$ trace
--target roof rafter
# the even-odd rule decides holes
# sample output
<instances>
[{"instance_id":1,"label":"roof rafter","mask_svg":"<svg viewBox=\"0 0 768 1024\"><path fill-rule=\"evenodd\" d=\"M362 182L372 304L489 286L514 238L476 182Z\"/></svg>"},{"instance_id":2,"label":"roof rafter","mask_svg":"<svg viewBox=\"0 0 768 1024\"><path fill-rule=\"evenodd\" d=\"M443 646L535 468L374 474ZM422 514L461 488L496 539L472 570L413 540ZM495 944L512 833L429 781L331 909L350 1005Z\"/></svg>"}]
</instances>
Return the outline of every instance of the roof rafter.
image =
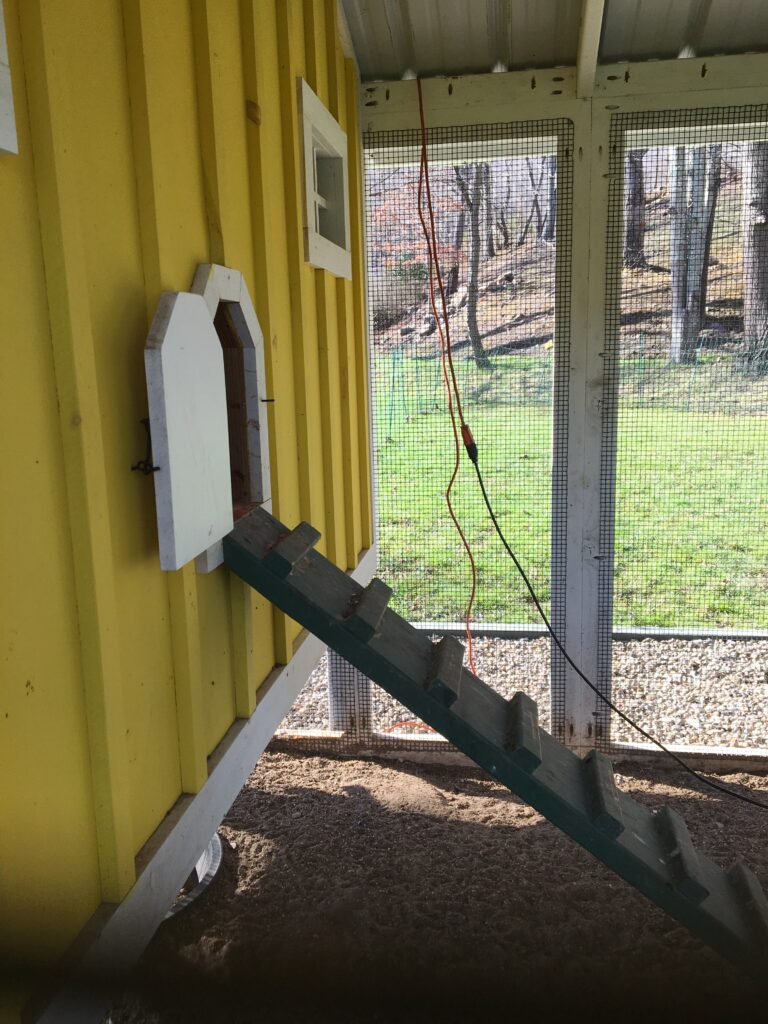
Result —
<instances>
[{"instance_id":1,"label":"roof rafter","mask_svg":"<svg viewBox=\"0 0 768 1024\"><path fill-rule=\"evenodd\" d=\"M580 25L577 64L576 92L578 97L591 97L593 93L597 66L599 48L604 14L605 0L583 0Z\"/></svg>"}]
</instances>

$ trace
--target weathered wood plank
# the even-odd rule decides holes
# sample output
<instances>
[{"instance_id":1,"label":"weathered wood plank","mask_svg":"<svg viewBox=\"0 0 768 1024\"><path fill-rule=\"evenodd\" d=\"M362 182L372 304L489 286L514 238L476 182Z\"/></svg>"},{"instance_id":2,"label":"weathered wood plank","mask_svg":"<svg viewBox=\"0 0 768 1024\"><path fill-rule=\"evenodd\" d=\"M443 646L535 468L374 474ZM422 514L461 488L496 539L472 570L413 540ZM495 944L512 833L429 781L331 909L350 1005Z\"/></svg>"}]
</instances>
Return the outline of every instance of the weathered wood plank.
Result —
<instances>
[{"instance_id":1,"label":"weathered wood plank","mask_svg":"<svg viewBox=\"0 0 768 1024\"><path fill-rule=\"evenodd\" d=\"M612 764L608 758L597 750L589 752L583 760L586 796L591 818L595 825L608 835L617 836L623 831L624 826L618 792L615 781Z\"/></svg>"},{"instance_id":2,"label":"weathered wood plank","mask_svg":"<svg viewBox=\"0 0 768 1024\"><path fill-rule=\"evenodd\" d=\"M273 572L282 577L287 576L316 544L320 537L320 532L304 521L295 529L278 540L267 554L264 561L266 566Z\"/></svg>"},{"instance_id":3,"label":"weathered wood plank","mask_svg":"<svg viewBox=\"0 0 768 1024\"><path fill-rule=\"evenodd\" d=\"M460 695L463 668L464 648L457 638L450 636L445 636L434 644L431 666L424 684L428 692L446 707L453 705Z\"/></svg>"},{"instance_id":4,"label":"weathered wood plank","mask_svg":"<svg viewBox=\"0 0 768 1024\"><path fill-rule=\"evenodd\" d=\"M392 595L392 589L380 579L374 578L353 600L346 621L347 628L362 640L367 641L372 638L379 629L385 612Z\"/></svg>"},{"instance_id":5,"label":"weathered wood plank","mask_svg":"<svg viewBox=\"0 0 768 1024\"><path fill-rule=\"evenodd\" d=\"M505 749L523 770L531 772L538 768L542 761L541 744L539 734L537 705L528 695L518 691L509 702L508 706L505 741Z\"/></svg>"},{"instance_id":6,"label":"weathered wood plank","mask_svg":"<svg viewBox=\"0 0 768 1024\"><path fill-rule=\"evenodd\" d=\"M692 900L700 902L710 894L704 880L697 853L685 823L681 816L669 806L664 806L655 814L654 821L670 862L676 886L678 890Z\"/></svg>"}]
</instances>

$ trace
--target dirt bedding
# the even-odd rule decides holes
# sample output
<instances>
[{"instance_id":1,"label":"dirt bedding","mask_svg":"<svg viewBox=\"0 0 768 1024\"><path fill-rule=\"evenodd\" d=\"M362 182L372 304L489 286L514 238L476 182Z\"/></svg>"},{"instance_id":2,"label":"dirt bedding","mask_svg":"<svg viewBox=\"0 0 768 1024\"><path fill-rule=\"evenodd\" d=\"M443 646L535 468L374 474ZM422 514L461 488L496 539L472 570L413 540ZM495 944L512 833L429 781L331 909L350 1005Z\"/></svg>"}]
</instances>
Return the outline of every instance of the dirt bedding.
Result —
<instances>
[{"instance_id":1,"label":"dirt bedding","mask_svg":"<svg viewBox=\"0 0 768 1024\"><path fill-rule=\"evenodd\" d=\"M111 1024L173 1024L177 1022L454 1021L514 1020L523 1011L542 1021L554 1008L580 1019L666 1019L743 1020L764 997L740 971L722 960L480 770L267 753L258 764L221 827L225 859L215 882L197 902L161 927L111 1013ZM768 816L750 806L693 790L680 774L620 774L619 785L652 808L666 802L683 814L700 849L725 866L741 855L768 884ZM729 775L733 788L768 795L768 777Z\"/></svg>"}]
</instances>

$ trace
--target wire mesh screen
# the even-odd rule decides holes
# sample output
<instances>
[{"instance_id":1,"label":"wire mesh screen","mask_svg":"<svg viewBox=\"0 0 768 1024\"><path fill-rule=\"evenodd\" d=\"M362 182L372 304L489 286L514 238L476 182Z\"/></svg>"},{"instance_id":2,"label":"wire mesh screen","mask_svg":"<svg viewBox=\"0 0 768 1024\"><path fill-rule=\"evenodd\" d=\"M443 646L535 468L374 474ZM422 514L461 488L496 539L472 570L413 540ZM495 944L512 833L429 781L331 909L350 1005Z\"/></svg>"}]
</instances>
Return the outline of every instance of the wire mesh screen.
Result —
<instances>
[{"instance_id":1,"label":"wire mesh screen","mask_svg":"<svg viewBox=\"0 0 768 1024\"><path fill-rule=\"evenodd\" d=\"M665 742L690 745L768 747L768 528L768 158L767 107L616 115L612 117L606 319L602 524L602 549L610 554L602 566L601 683L621 707ZM611 741L634 742L638 736L617 720L612 723ZM622 628L645 634L645 639L621 641ZM597 702L596 713L606 723L605 710Z\"/></svg>"},{"instance_id":2,"label":"wire mesh screen","mask_svg":"<svg viewBox=\"0 0 768 1024\"><path fill-rule=\"evenodd\" d=\"M433 129L428 132L430 179L440 262L448 300L448 324L465 415L477 442L485 480L503 527L529 572L556 628L564 630L566 468L572 179L572 125L565 120ZM446 511L445 493L453 471L455 450L442 367L440 337L429 299L427 249L417 211L421 133L400 131L364 135L369 327L376 477L378 573L393 589L391 608L433 635L461 631L471 588L470 568L459 537ZM463 452L452 500L478 564L478 593L470 616L475 627L491 635L475 636L476 673L506 696L523 688L539 702L541 724L556 731L563 719L563 675L531 603L489 522L471 465ZM444 741L340 658L329 652L286 722L286 729L325 729L332 746L433 748Z\"/></svg>"},{"instance_id":3,"label":"wire mesh screen","mask_svg":"<svg viewBox=\"0 0 768 1024\"><path fill-rule=\"evenodd\" d=\"M448 302L448 325L464 412L475 436L487 485L504 524L547 607L564 570L564 525L553 510L553 487L564 504L568 344L567 325L571 195L570 126L564 122L546 121L429 130L430 179L441 263ZM420 135L414 131L367 134L365 147L368 278L380 574L394 588L393 608L405 617L437 633L456 629L466 613L471 585L470 566L446 508L445 493L453 471L455 452L442 369L440 337L428 291L428 259L418 212ZM538 635L541 624L489 522L471 466L463 454L451 497L478 564L478 587L470 618L487 631ZM476 639L476 671L500 690L519 667L516 689L541 666L543 678L550 675L549 643L495 638ZM424 731L424 726L386 703L374 710L374 728L383 734ZM563 703L557 664L552 701ZM554 423L560 427L556 445L553 440ZM563 614L555 600L554 619Z\"/></svg>"},{"instance_id":4,"label":"wire mesh screen","mask_svg":"<svg viewBox=\"0 0 768 1024\"><path fill-rule=\"evenodd\" d=\"M427 751L450 750L451 746L409 710L369 680L341 656L328 649L312 674L278 732L279 741L295 746L305 743L314 750L326 748L336 751L390 751L398 749ZM522 688L537 702L540 710L539 723L543 728L551 729L552 722L549 710L550 684L549 643L545 638L530 640L502 640L486 637L475 640L475 662L478 675L493 685L503 696L510 698Z\"/></svg>"},{"instance_id":5,"label":"wire mesh screen","mask_svg":"<svg viewBox=\"0 0 768 1024\"><path fill-rule=\"evenodd\" d=\"M436 129L429 132L430 174L440 257L447 293L450 334L465 413L477 440L490 491L547 605L551 587L553 398L564 403L567 391L555 389L556 236L569 229L557 217L570 206L570 176L556 157L564 126L549 122ZM393 608L411 620L444 629L464 619L470 588L469 566L458 535L447 514L444 495L453 470L454 446L442 373L440 340L428 294L426 248L418 215L419 133L407 130L365 136L368 269L380 572L394 588ZM489 525L469 462L463 458L454 492L456 509L480 565L480 584L471 616L476 623L538 624L534 608L509 571L509 564ZM568 341L560 331L559 348Z\"/></svg>"}]
</instances>

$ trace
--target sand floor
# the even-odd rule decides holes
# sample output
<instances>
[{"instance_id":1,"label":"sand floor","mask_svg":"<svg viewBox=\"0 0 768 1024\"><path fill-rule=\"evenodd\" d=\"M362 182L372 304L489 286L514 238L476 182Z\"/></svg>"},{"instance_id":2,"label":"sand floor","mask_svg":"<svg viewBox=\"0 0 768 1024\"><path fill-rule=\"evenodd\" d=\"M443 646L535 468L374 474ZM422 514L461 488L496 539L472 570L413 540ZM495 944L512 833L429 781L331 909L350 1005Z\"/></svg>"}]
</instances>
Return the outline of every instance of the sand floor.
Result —
<instances>
[{"instance_id":1,"label":"sand floor","mask_svg":"<svg viewBox=\"0 0 768 1024\"><path fill-rule=\"evenodd\" d=\"M564 1012L578 1020L753 1020L766 1019L768 1001L739 970L725 962L480 770L267 753L260 761L221 828L225 859L208 892L160 929L110 1015L111 1024L168 1024L202 1022L515 1021L521 1012L536 1022ZM768 884L768 814L744 804L694 790L682 774L628 770L619 768L619 785L652 808L666 802L682 813L699 848L723 866L742 856ZM724 777L736 789L768 795L768 777L741 774Z\"/></svg>"}]
</instances>

